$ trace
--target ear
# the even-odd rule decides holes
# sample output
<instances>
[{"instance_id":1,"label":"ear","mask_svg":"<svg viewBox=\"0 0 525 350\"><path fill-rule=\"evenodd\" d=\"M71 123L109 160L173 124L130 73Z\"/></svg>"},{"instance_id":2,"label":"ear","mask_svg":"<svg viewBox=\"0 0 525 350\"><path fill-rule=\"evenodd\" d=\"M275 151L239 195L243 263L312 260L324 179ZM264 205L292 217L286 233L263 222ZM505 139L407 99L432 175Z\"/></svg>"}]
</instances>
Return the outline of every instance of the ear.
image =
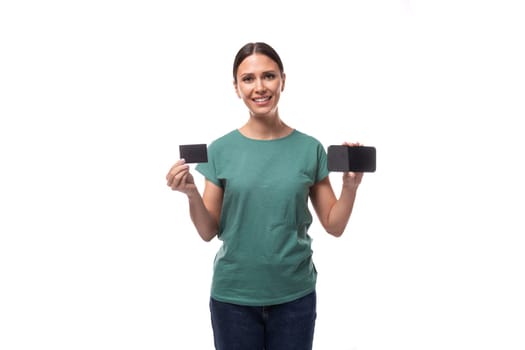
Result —
<instances>
[{"instance_id":1,"label":"ear","mask_svg":"<svg viewBox=\"0 0 525 350\"><path fill-rule=\"evenodd\" d=\"M281 93L284 90L286 78L286 74L284 73L282 73L282 80L281 89Z\"/></svg>"},{"instance_id":2,"label":"ear","mask_svg":"<svg viewBox=\"0 0 525 350\"><path fill-rule=\"evenodd\" d=\"M233 82L234 89L236 93L236 95L239 97L237 98L241 98L241 97L238 90L238 84L234 81Z\"/></svg>"}]
</instances>

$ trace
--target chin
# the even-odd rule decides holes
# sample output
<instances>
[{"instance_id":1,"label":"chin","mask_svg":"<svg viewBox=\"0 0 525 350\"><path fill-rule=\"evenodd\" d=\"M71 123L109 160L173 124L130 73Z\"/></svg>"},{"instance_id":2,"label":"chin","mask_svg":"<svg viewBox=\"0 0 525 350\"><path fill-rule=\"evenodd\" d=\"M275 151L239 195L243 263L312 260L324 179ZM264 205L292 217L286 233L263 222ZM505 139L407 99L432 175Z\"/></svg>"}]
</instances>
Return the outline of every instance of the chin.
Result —
<instances>
[{"instance_id":1,"label":"chin","mask_svg":"<svg viewBox=\"0 0 525 350\"><path fill-rule=\"evenodd\" d=\"M273 107L269 107L267 108L250 108L250 112L252 116L257 117L261 117L261 118L265 117L269 117L273 116L277 114L277 109Z\"/></svg>"},{"instance_id":2,"label":"chin","mask_svg":"<svg viewBox=\"0 0 525 350\"><path fill-rule=\"evenodd\" d=\"M276 114L275 113L274 111L262 112L258 112L251 110L250 112L251 116L255 117L256 118L269 118Z\"/></svg>"}]
</instances>

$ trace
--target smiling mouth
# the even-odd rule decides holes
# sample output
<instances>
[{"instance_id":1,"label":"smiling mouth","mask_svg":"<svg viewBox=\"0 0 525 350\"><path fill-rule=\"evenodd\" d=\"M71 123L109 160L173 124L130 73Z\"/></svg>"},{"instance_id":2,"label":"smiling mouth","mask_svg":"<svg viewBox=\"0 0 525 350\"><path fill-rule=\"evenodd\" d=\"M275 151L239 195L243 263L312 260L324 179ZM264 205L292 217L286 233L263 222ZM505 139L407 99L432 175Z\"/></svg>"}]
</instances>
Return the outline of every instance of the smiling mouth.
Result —
<instances>
[{"instance_id":1,"label":"smiling mouth","mask_svg":"<svg viewBox=\"0 0 525 350\"><path fill-rule=\"evenodd\" d=\"M256 103L263 103L269 101L271 98L271 96L267 96L265 97L251 99Z\"/></svg>"}]
</instances>

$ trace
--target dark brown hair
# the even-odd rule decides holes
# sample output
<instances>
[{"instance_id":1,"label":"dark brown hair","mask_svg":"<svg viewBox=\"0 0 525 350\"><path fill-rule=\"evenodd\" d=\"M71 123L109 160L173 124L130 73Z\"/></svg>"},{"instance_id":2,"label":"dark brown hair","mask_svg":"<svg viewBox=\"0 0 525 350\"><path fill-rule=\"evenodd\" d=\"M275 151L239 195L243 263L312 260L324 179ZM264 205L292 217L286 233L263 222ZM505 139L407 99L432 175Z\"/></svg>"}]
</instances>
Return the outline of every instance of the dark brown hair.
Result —
<instances>
[{"instance_id":1,"label":"dark brown hair","mask_svg":"<svg viewBox=\"0 0 525 350\"><path fill-rule=\"evenodd\" d=\"M234 82L237 83L237 72L239 66L245 58L254 54L262 54L268 57L274 61L278 66L282 77L284 70L283 64L279 56L275 50L269 45L263 42L246 43L238 52L235 57L233 67L233 72Z\"/></svg>"}]
</instances>

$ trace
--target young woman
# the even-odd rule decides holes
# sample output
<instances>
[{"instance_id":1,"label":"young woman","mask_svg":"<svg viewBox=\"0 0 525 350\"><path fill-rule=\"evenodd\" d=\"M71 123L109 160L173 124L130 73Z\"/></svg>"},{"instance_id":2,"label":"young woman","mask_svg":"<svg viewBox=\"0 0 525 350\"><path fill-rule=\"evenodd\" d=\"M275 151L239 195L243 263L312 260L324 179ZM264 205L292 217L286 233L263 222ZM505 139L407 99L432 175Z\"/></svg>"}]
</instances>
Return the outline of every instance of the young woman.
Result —
<instances>
[{"instance_id":1,"label":"young woman","mask_svg":"<svg viewBox=\"0 0 525 350\"><path fill-rule=\"evenodd\" d=\"M311 349L316 316L316 271L312 260L311 239L307 231L313 221L308 206L309 198L323 228L333 236L340 236L344 231L351 214L363 173L344 173L340 197L336 197L329 180L326 153L320 141L289 126L279 117L278 104L286 79L282 62L275 50L265 43L257 42L244 45L236 55L233 68L234 87L237 95L248 106L249 120L241 127L217 139L208 146L208 163L198 164L196 168L206 179L202 197L196 187L188 166L183 159L176 162L167 175L167 186L188 196L190 216L200 236L207 242L217 236L223 243L215 258L210 304L211 316L216 350L276 350Z\"/></svg>"}]
</instances>

